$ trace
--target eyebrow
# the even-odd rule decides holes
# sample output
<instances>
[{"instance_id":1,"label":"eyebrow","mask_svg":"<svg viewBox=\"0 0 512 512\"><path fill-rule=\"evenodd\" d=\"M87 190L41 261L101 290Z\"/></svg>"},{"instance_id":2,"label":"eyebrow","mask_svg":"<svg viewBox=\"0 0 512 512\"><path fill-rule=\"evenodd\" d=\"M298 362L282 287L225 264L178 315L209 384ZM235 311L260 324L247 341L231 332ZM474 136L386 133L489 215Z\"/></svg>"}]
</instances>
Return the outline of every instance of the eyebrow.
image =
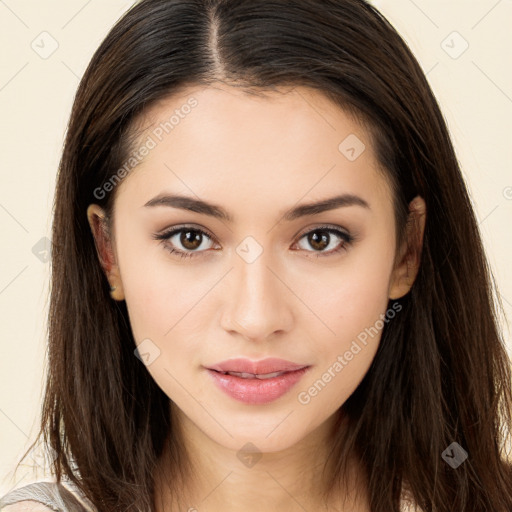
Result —
<instances>
[{"instance_id":1,"label":"eyebrow","mask_svg":"<svg viewBox=\"0 0 512 512\"><path fill-rule=\"evenodd\" d=\"M176 208L190 211L206 215L229 222L233 222L233 216L222 207L202 200L187 196L177 195L160 194L149 201L143 207L152 207L163 206ZM281 216L287 221L292 221L298 218L314 215L342 207L357 206L370 209L369 203L360 197L353 194L343 194L316 202L299 205L288 210Z\"/></svg>"}]
</instances>

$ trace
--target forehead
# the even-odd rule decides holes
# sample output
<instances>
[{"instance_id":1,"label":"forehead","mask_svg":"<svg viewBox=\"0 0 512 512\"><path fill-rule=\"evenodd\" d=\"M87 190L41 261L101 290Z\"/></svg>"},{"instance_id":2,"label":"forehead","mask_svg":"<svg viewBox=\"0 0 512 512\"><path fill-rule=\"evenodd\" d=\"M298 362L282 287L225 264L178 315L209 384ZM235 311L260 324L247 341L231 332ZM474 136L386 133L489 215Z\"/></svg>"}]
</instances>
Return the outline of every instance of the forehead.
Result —
<instances>
[{"instance_id":1,"label":"forehead","mask_svg":"<svg viewBox=\"0 0 512 512\"><path fill-rule=\"evenodd\" d=\"M132 148L135 152L145 145L150 148L119 188L147 199L167 189L207 198L215 196L216 202L228 201L238 195L259 203L260 208L268 204L285 203L303 198L318 199L334 195L332 192L365 194L391 200L388 184L376 161L369 133L358 120L335 104L320 92L306 87L290 87L250 94L244 89L220 85L190 87L160 101L149 109L136 121L137 139ZM252 209L247 201L243 208Z\"/></svg>"}]
</instances>

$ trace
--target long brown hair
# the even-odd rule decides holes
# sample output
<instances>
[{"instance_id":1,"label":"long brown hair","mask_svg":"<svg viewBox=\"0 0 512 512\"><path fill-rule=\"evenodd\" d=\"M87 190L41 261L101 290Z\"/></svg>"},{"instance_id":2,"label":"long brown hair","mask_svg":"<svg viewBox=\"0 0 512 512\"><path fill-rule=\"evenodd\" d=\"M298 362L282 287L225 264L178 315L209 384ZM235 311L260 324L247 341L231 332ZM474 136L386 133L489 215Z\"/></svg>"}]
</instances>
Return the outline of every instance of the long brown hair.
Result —
<instances>
[{"instance_id":1,"label":"long brown hair","mask_svg":"<svg viewBox=\"0 0 512 512\"><path fill-rule=\"evenodd\" d=\"M398 246L403 240L409 201L418 194L426 201L427 217L419 273L410 293L400 299L401 313L384 327L377 355L360 385L342 407L348 428L339 428L330 457L334 469L325 477L330 490L338 486L351 456L362 462L372 512L398 511L401 492L406 486L417 504L425 511L510 512L512 508L512 472L504 448L512 430L511 368L497 320L498 297L482 245L479 229L443 116L421 69L405 43L382 14L364 0L141 0L118 21L94 55L82 79L75 98L59 170L54 209L51 294L49 318L48 372L39 436L57 455L51 472L76 484L100 511L154 511L154 471L167 439L176 476L187 467L169 410L169 400L133 353L135 347L125 303L111 300L85 213L89 204L96 203L112 213L115 193L98 194L119 170L132 150L134 124L149 106L189 85L209 85L216 81L260 92L283 84L314 87L370 127L377 157L393 188ZM441 456L454 441L468 453L468 458L455 469Z\"/></svg>"}]
</instances>

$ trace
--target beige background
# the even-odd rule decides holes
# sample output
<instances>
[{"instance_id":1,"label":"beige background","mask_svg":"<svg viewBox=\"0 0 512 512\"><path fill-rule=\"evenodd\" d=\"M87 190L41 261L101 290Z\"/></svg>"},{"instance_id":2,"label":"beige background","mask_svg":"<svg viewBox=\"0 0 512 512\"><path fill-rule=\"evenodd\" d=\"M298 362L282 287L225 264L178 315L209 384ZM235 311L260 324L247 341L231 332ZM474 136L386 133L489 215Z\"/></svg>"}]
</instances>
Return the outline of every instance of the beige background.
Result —
<instances>
[{"instance_id":1,"label":"beige background","mask_svg":"<svg viewBox=\"0 0 512 512\"><path fill-rule=\"evenodd\" d=\"M45 260L44 237L50 237L51 211L56 174L64 133L74 94L80 78L93 53L113 24L132 3L128 0L47 0L43 2L16 0L0 0L0 43L2 50L0 74L1 143L0 160L0 230L2 243L0 279L1 342L0 365L0 497L9 490L44 476L39 468L35 473L30 465L23 465L14 478L11 474L14 465L35 435L41 400L45 361L45 342L49 265ZM419 60L440 103L450 128L474 203L488 255L509 319L512 311L512 182L511 161L512 67L509 62L512 46L512 0L437 0L383 0L374 2L404 37ZM505 336L510 350L512 342L509 329L502 319Z\"/></svg>"}]
</instances>

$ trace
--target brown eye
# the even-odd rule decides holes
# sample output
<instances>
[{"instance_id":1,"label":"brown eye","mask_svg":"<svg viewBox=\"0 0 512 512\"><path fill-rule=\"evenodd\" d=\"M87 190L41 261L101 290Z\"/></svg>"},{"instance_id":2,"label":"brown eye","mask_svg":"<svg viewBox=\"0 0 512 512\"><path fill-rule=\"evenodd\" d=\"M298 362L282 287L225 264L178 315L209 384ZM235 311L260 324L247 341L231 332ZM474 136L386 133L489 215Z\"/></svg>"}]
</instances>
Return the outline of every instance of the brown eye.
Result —
<instances>
[{"instance_id":1,"label":"brown eye","mask_svg":"<svg viewBox=\"0 0 512 512\"><path fill-rule=\"evenodd\" d=\"M351 244L354 239L352 235L338 229L330 227L321 227L310 231L301 236L300 240L305 239L309 247L313 248L313 252L304 247L300 247L309 252L318 253L317 256L326 256L335 254L343 250L347 250L347 246ZM325 250L330 247L332 250Z\"/></svg>"},{"instance_id":2,"label":"brown eye","mask_svg":"<svg viewBox=\"0 0 512 512\"><path fill-rule=\"evenodd\" d=\"M189 227L178 227L160 234L153 235L154 239L163 241L167 250L182 257L190 257L202 254L212 247L210 246L204 241L212 240L212 237L207 233L201 229Z\"/></svg>"}]
</instances>

